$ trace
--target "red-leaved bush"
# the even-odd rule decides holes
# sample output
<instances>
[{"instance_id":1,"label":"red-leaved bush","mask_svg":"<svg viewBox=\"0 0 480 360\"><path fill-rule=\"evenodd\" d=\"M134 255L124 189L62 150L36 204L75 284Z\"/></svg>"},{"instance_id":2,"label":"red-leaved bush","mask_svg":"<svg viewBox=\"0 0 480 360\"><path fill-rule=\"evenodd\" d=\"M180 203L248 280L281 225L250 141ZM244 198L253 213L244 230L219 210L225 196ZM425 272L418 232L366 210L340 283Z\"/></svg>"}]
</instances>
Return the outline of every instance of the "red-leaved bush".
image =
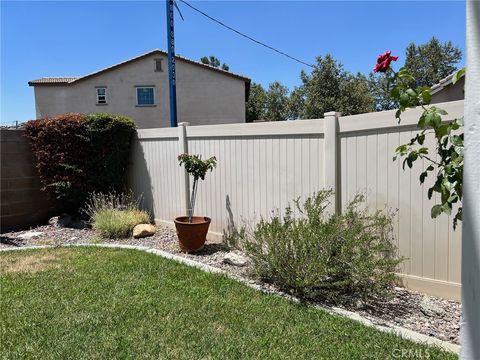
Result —
<instances>
[{"instance_id":1,"label":"red-leaved bush","mask_svg":"<svg viewBox=\"0 0 480 360\"><path fill-rule=\"evenodd\" d=\"M25 124L26 135L29 139L36 161L36 165L45 190L50 191L71 210L76 210L82 205L89 193L116 190L121 190L129 153L131 136L135 128L133 121L125 117L108 114L89 114L70 113L51 117L30 121Z\"/></svg>"}]
</instances>

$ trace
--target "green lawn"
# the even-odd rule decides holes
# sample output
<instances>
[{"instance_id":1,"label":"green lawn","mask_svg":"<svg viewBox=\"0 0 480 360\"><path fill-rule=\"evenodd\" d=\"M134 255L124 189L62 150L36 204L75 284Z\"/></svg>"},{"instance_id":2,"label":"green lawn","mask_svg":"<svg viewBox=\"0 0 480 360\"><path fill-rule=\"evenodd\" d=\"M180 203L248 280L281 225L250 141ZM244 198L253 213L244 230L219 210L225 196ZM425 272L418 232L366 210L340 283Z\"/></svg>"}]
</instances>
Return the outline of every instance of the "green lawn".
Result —
<instances>
[{"instance_id":1,"label":"green lawn","mask_svg":"<svg viewBox=\"0 0 480 360\"><path fill-rule=\"evenodd\" d=\"M0 253L1 279L1 327L0 356L5 359L294 359L397 359L401 353L415 355L415 359L456 359L455 355L417 344L361 325L353 321L332 315L320 310L295 304L281 298L261 293L222 276L205 273L154 255L134 250L91 248L63 248L55 250L30 250Z\"/></svg>"}]
</instances>

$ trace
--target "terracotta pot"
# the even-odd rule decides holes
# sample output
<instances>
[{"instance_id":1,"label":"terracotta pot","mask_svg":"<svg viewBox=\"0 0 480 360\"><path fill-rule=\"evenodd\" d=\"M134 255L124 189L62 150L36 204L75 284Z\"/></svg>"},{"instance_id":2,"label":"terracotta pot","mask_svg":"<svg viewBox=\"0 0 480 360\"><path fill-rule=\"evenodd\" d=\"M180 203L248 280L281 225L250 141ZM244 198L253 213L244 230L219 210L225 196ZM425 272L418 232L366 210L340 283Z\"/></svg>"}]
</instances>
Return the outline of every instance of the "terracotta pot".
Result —
<instances>
[{"instance_id":1,"label":"terracotta pot","mask_svg":"<svg viewBox=\"0 0 480 360\"><path fill-rule=\"evenodd\" d=\"M188 216L182 216L180 217L176 217L174 221L177 232L180 247L182 251L187 252L193 252L198 251L202 249L205 243L207 234L211 219L207 217L195 216L192 217L192 223L188 223Z\"/></svg>"}]
</instances>

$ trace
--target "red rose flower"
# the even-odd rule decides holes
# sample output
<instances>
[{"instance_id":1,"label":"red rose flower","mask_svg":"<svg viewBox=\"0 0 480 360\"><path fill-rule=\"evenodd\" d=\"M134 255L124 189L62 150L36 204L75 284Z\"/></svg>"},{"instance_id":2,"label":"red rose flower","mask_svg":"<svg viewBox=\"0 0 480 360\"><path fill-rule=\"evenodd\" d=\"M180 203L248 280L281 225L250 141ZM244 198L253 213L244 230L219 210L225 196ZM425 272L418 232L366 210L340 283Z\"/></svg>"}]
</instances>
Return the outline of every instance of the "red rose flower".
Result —
<instances>
[{"instance_id":1,"label":"red rose flower","mask_svg":"<svg viewBox=\"0 0 480 360\"><path fill-rule=\"evenodd\" d=\"M389 69L391 61L397 61L398 57L399 56L391 56L391 51L387 51L384 53L379 55L377 59L377 62L373 70L375 72L385 72Z\"/></svg>"}]
</instances>

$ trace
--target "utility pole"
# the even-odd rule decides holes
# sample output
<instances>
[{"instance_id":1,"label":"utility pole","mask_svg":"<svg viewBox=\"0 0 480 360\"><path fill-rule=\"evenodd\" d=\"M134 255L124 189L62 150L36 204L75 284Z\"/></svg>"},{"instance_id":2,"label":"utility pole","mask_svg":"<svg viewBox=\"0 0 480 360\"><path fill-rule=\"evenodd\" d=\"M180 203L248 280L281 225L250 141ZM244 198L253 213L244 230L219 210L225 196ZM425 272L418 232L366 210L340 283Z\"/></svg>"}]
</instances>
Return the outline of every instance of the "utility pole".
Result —
<instances>
[{"instance_id":1,"label":"utility pole","mask_svg":"<svg viewBox=\"0 0 480 360\"><path fill-rule=\"evenodd\" d=\"M176 74L175 55L174 32L174 0L166 0L166 9L167 27L168 49L168 61L169 83L170 112L170 127L177 127L177 112L176 89Z\"/></svg>"}]
</instances>

